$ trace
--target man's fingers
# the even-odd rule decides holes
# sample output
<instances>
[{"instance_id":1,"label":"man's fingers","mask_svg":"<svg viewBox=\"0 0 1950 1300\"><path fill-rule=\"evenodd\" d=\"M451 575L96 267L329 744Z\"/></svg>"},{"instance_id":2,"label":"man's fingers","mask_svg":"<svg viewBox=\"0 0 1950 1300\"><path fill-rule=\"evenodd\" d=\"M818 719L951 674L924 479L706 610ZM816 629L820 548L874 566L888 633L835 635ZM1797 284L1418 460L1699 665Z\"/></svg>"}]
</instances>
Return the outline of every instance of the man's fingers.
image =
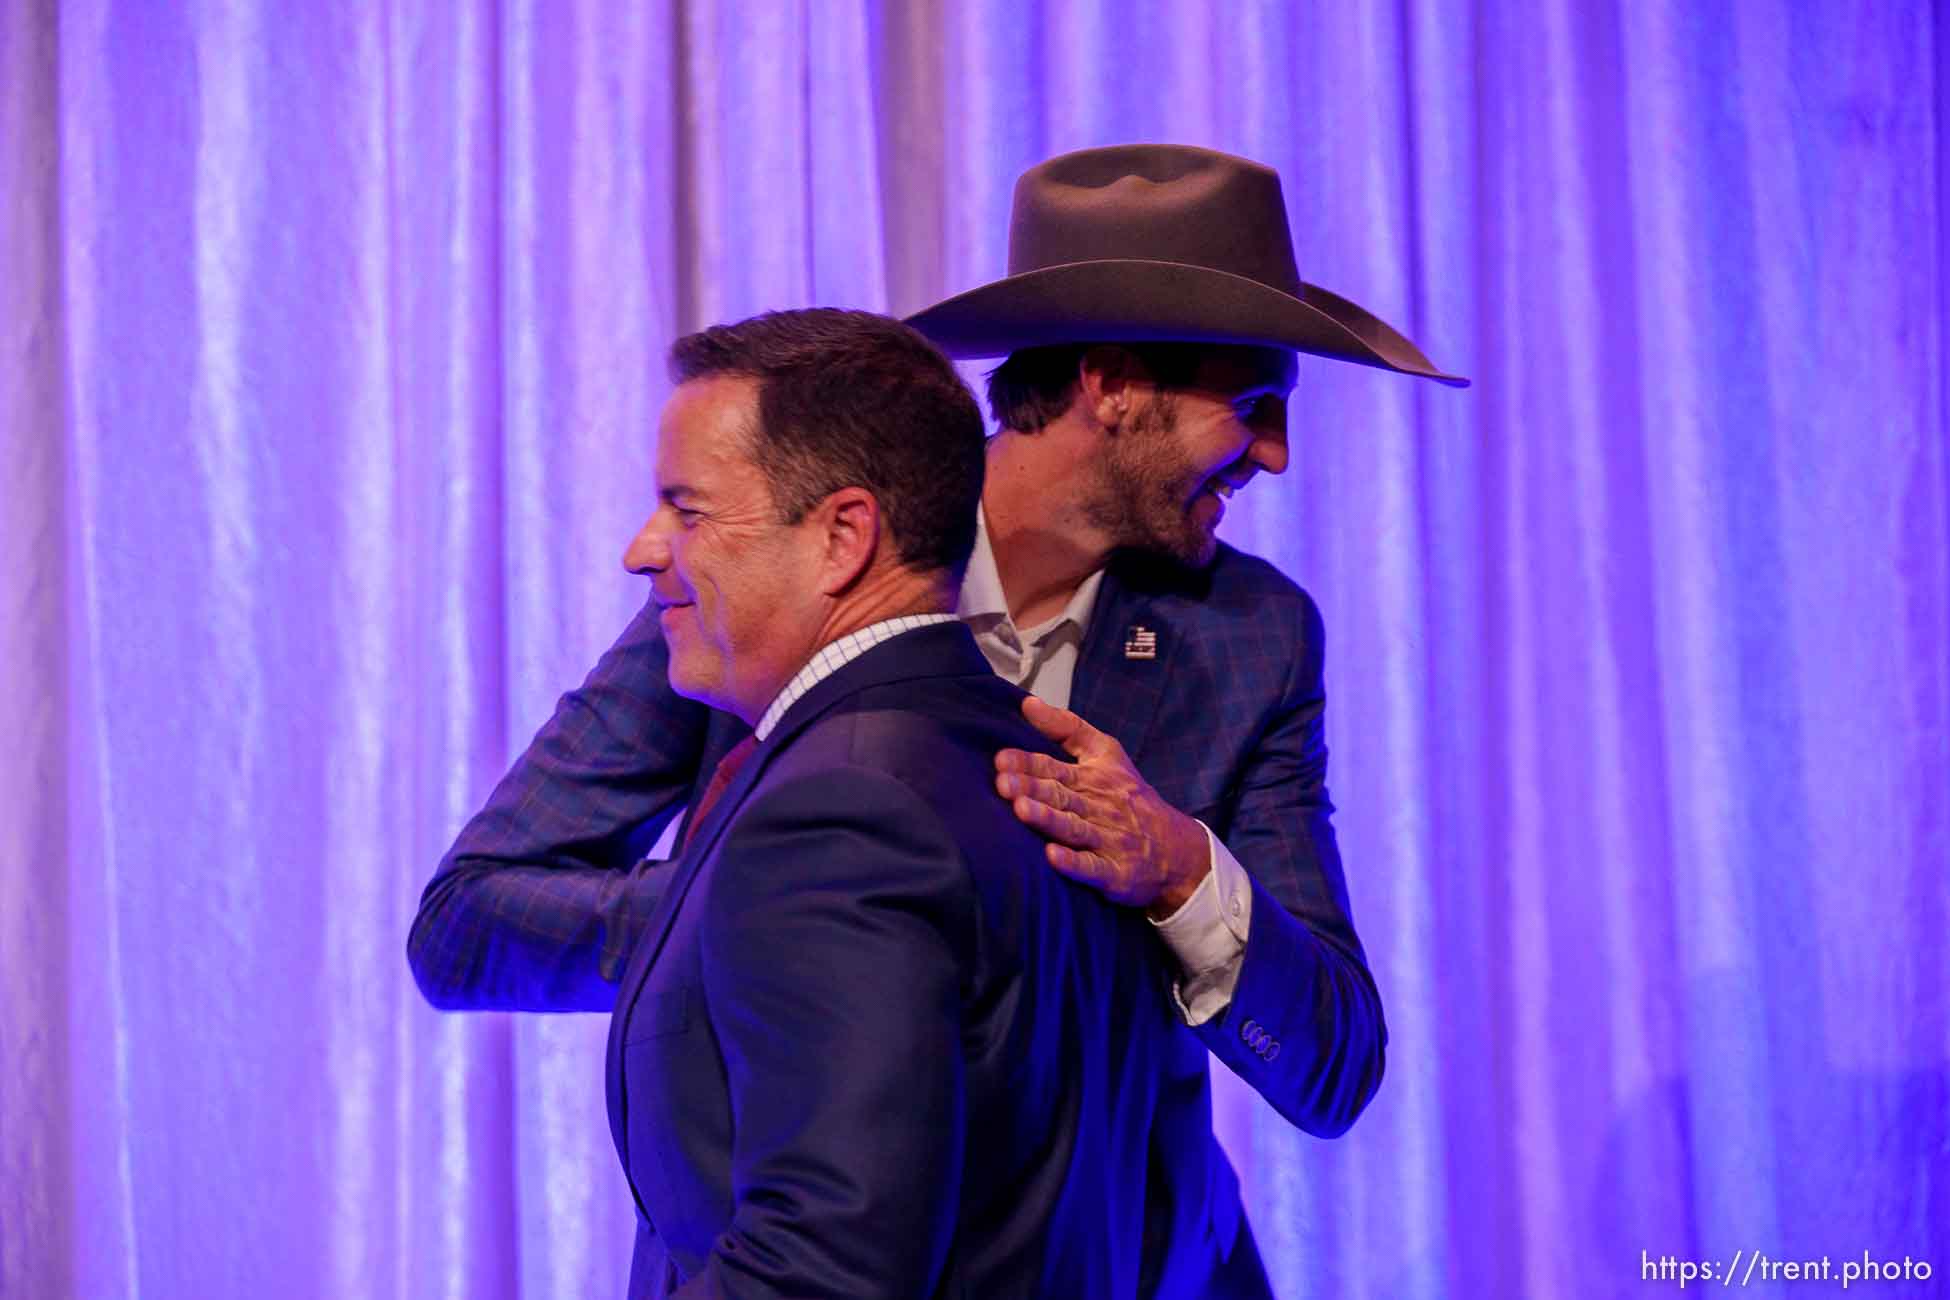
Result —
<instances>
[{"instance_id":1,"label":"man's fingers","mask_svg":"<svg viewBox=\"0 0 1950 1300\"><path fill-rule=\"evenodd\" d=\"M1061 873L1104 894L1113 901L1124 901L1128 892L1114 865L1098 853L1072 849L1053 843L1047 846L1047 857L1052 867Z\"/></svg>"},{"instance_id":2,"label":"man's fingers","mask_svg":"<svg viewBox=\"0 0 1950 1300\"><path fill-rule=\"evenodd\" d=\"M996 754L996 766L999 773L1014 773L1065 784L1072 784L1078 775L1077 765L1048 755L1006 748Z\"/></svg>"},{"instance_id":3,"label":"man's fingers","mask_svg":"<svg viewBox=\"0 0 1950 1300\"><path fill-rule=\"evenodd\" d=\"M1085 725L1079 715L1051 705L1033 695L1026 695L1021 703L1022 712L1031 725L1051 740L1061 744L1081 726Z\"/></svg>"},{"instance_id":4,"label":"man's fingers","mask_svg":"<svg viewBox=\"0 0 1950 1300\"><path fill-rule=\"evenodd\" d=\"M1083 815L1087 810L1083 797L1060 781L1023 774L1002 774L997 777L997 791L1006 798L1013 799L1023 796L1061 812Z\"/></svg>"},{"instance_id":5,"label":"man's fingers","mask_svg":"<svg viewBox=\"0 0 1950 1300\"><path fill-rule=\"evenodd\" d=\"M1135 773L1120 742L1068 710L1055 708L1030 695L1023 702L1024 716L1040 731L1082 764L1106 763Z\"/></svg>"},{"instance_id":6,"label":"man's fingers","mask_svg":"<svg viewBox=\"0 0 1950 1300\"><path fill-rule=\"evenodd\" d=\"M1052 866L1065 874L1089 884L1099 885L1108 877L1109 863L1096 853L1074 849L1057 843L1047 845L1047 856Z\"/></svg>"},{"instance_id":7,"label":"man's fingers","mask_svg":"<svg viewBox=\"0 0 1950 1300\"><path fill-rule=\"evenodd\" d=\"M1019 820L1058 844L1078 849L1100 848L1105 838L1099 829L1076 814L1062 810L1023 794L1011 800L1011 807Z\"/></svg>"},{"instance_id":8,"label":"man's fingers","mask_svg":"<svg viewBox=\"0 0 1950 1300\"><path fill-rule=\"evenodd\" d=\"M1022 710L1026 719L1044 735L1074 757L1084 759L1102 751L1107 743L1114 745L1114 741L1069 710L1056 708L1030 694L1022 702Z\"/></svg>"}]
</instances>

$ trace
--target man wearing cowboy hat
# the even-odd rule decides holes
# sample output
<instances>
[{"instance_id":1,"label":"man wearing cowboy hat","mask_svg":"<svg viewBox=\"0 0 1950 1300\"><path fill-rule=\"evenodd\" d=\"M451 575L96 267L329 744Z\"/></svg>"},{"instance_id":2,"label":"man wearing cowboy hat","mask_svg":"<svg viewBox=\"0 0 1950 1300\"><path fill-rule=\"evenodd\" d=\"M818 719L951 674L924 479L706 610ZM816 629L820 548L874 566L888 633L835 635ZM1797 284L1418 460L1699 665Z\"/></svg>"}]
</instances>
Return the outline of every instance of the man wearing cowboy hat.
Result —
<instances>
[{"instance_id":1,"label":"man wearing cowboy hat","mask_svg":"<svg viewBox=\"0 0 1950 1300\"><path fill-rule=\"evenodd\" d=\"M1160 962L1187 1025L1164 1090L1179 1101L1156 1125L1147 1187L1144 1295L1269 1295L1233 1174L1211 1132L1207 1048L1299 1127L1326 1137L1346 1130L1379 1086L1386 1036L1378 997L1351 919L1325 785L1321 622L1311 599L1273 566L1216 541L1227 498L1257 474L1286 468L1286 407L1299 351L1461 385L1376 316L1298 278L1277 174L1240 158L1182 146L1119 146L1062 155L1027 171L1016 186L1008 277L922 311L909 321L954 357L1006 356L988 384L1000 431L991 442L976 543L958 608L994 668L1045 702L1025 701L1027 718L1078 760L1067 764L1012 749L997 755L997 791L1050 840L1051 864L1156 921ZM654 611L645 611L558 710L447 855L424 897L409 946L420 985L439 1006L605 1010L658 889L659 864L631 864L744 731L738 722L672 695Z\"/></svg>"}]
</instances>

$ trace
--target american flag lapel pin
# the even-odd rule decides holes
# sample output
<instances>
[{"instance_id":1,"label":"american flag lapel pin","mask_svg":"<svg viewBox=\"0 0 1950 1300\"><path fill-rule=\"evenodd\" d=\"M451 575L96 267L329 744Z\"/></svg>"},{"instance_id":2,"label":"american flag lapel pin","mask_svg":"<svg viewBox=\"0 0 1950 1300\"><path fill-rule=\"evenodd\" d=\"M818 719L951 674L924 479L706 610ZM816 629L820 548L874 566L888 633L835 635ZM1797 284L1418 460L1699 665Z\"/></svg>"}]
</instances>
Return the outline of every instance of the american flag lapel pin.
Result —
<instances>
[{"instance_id":1,"label":"american flag lapel pin","mask_svg":"<svg viewBox=\"0 0 1950 1300\"><path fill-rule=\"evenodd\" d=\"M1123 646L1124 658L1132 660L1154 660L1157 656L1157 637L1154 631L1140 625L1132 625L1128 630Z\"/></svg>"}]
</instances>

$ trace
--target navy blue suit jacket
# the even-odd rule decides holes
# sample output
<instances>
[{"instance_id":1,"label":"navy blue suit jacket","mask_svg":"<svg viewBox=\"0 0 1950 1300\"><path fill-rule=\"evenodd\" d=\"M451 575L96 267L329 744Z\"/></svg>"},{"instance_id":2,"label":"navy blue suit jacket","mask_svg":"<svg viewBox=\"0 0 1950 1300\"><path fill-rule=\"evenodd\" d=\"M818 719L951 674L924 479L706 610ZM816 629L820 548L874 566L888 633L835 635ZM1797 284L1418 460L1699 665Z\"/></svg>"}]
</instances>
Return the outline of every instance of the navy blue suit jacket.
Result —
<instances>
[{"instance_id":1,"label":"navy blue suit jacket","mask_svg":"<svg viewBox=\"0 0 1950 1300\"><path fill-rule=\"evenodd\" d=\"M1222 545L1214 564L1196 574L1120 556L1106 573L1075 674L1071 708L1122 742L1141 772L1175 807L1211 825L1252 877L1254 911L1239 984L1226 1012L1180 1037L1200 1041L1298 1127L1325 1137L1350 1125L1380 1085L1386 1038L1379 999L1352 921L1326 795L1321 621L1312 600L1272 565ZM674 695L666 680L667 653L652 609L646 608L552 717L455 842L426 891L408 943L413 969L427 998L442 1007L606 1010L670 868L637 860L743 730L736 720ZM1161 1145L1185 1187L1219 1185L1213 1204L1224 1205L1228 1170L1205 1170L1208 1143L1169 1155L1175 1136ZM1210 1107L1204 1057L1193 1049L1167 1063L1166 1090ZM1181 1213L1162 1178L1150 1184L1158 1223ZM1155 658L1127 658L1125 642L1140 627L1154 635ZM1223 1238L1237 1193L1209 1229ZM1177 1253L1206 1251L1208 1243L1175 1241ZM1154 960L1167 969L1173 958L1157 943Z\"/></svg>"},{"instance_id":2,"label":"navy blue suit jacket","mask_svg":"<svg viewBox=\"0 0 1950 1300\"><path fill-rule=\"evenodd\" d=\"M611 1124L641 1216L631 1296L661 1295L681 1276L678 1294L776 1296L1132 1296L1137 1290L1149 1141L1182 1033L1141 918L1047 869L1042 844L1000 800L977 796L999 747L1048 748L1017 712L1022 693L995 676L964 626L948 623L908 632L868 651L800 698L742 768L682 854L624 974L611 1028L608 1077Z\"/></svg>"}]
</instances>

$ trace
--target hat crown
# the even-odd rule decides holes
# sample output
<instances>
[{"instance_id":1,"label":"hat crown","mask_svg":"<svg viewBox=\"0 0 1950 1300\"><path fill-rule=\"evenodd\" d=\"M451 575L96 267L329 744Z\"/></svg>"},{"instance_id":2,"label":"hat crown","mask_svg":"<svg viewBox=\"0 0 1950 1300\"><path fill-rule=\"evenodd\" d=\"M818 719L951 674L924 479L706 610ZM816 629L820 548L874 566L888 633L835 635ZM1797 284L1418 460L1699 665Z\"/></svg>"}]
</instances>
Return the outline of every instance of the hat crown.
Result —
<instances>
[{"instance_id":1,"label":"hat crown","mask_svg":"<svg viewBox=\"0 0 1950 1300\"><path fill-rule=\"evenodd\" d=\"M1082 150L1054 158L1025 172L1015 187L1009 247L1009 274L1018 275L1060 265L1107 260L1136 260L1196 266L1240 276L1297 297L1302 293L1279 176L1268 167L1215 151L1176 145L1130 145Z\"/></svg>"}]
</instances>

